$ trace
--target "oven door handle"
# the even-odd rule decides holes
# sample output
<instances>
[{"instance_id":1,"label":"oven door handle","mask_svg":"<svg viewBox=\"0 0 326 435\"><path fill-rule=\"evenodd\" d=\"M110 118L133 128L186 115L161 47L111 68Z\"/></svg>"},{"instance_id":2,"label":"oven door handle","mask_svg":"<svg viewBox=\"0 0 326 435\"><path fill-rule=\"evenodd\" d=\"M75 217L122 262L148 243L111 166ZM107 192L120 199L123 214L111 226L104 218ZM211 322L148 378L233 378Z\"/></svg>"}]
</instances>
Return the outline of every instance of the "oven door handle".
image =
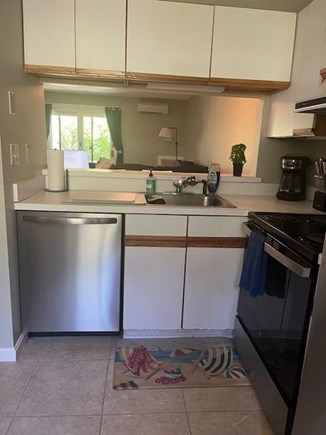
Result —
<instances>
[{"instance_id":1,"label":"oven door handle","mask_svg":"<svg viewBox=\"0 0 326 435\"><path fill-rule=\"evenodd\" d=\"M264 245L264 251L273 258L288 269L297 275L303 278L308 278L310 275L311 269L308 265L304 266L287 257L265 242Z\"/></svg>"}]
</instances>

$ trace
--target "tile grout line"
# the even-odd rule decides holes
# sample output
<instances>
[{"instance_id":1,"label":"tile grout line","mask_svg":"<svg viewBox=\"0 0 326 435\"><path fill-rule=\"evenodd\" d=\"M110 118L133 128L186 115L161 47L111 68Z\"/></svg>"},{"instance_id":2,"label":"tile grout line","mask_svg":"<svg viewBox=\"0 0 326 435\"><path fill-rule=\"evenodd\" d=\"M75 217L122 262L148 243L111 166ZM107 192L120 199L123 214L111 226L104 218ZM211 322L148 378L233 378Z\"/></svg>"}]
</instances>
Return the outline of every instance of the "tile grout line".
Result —
<instances>
[{"instance_id":1,"label":"tile grout line","mask_svg":"<svg viewBox=\"0 0 326 435\"><path fill-rule=\"evenodd\" d=\"M24 389L22 393L12 417L9 425L5 434L5 435L8 434L13 422L14 418L15 418L19 407L23 397L31 381L31 379L34 374L34 373L39 365L40 361L36 359L35 364L35 365L31 373Z\"/></svg>"},{"instance_id":2,"label":"tile grout line","mask_svg":"<svg viewBox=\"0 0 326 435\"><path fill-rule=\"evenodd\" d=\"M110 343L110 350L109 357L107 362L107 366L105 380L103 394L102 405L100 419L99 431L99 435L101 434L102 430L103 413L105 400L106 391L108 378L108 374L110 366L110 358L112 343Z\"/></svg>"},{"instance_id":3,"label":"tile grout line","mask_svg":"<svg viewBox=\"0 0 326 435\"><path fill-rule=\"evenodd\" d=\"M189 418L188 412L187 410L185 397L184 392L184 388L182 388L182 393L184 405L186 417L188 426L189 434L192 435L192 434Z\"/></svg>"},{"instance_id":4,"label":"tile grout line","mask_svg":"<svg viewBox=\"0 0 326 435\"><path fill-rule=\"evenodd\" d=\"M7 429L5 433L3 434L6 435L10 432L9 431L10 427L12 423L14 417L13 416L9 418L11 418L11 419Z\"/></svg>"}]
</instances>

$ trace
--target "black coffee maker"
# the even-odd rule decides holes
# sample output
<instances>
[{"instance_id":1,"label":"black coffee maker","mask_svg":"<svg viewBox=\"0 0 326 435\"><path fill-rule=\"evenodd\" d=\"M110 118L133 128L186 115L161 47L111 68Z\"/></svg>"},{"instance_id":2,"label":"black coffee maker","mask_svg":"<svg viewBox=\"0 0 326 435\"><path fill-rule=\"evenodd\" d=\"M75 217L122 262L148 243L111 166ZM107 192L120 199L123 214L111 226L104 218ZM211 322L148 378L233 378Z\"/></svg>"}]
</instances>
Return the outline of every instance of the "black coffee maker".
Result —
<instances>
[{"instance_id":1,"label":"black coffee maker","mask_svg":"<svg viewBox=\"0 0 326 435\"><path fill-rule=\"evenodd\" d=\"M305 199L305 175L307 167L310 162L309 158L303 155L286 155L281 157L282 174L279 189L276 195L278 199L292 201L297 201Z\"/></svg>"}]
</instances>

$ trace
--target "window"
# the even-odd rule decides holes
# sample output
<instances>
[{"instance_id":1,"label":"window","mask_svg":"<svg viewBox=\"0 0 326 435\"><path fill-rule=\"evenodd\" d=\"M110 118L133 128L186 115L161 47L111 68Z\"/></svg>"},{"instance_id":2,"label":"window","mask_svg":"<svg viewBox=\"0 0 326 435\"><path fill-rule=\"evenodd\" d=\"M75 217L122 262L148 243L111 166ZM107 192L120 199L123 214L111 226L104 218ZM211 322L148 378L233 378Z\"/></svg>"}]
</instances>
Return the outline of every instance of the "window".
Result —
<instances>
[{"instance_id":1,"label":"window","mask_svg":"<svg viewBox=\"0 0 326 435\"><path fill-rule=\"evenodd\" d=\"M89 162L96 162L102 157L110 158L112 142L105 115L104 108L100 107L61 105L52 104L52 109L50 138L51 148L57 148L65 150L82 150L88 153Z\"/></svg>"}]
</instances>

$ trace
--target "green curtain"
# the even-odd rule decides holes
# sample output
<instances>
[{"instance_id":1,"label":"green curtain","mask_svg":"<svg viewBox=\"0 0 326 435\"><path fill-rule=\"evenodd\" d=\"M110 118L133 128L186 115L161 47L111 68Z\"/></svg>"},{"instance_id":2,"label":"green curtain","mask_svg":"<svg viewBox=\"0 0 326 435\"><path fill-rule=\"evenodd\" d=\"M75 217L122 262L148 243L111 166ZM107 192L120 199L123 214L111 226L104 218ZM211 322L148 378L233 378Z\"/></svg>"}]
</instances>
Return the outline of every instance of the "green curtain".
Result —
<instances>
[{"instance_id":1,"label":"green curtain","mask_svg":"<svg viewBox=\"0 0 326 435\"><path fill-rule=\"evenodd\" d=\"M114 108L106 107L105 112L112 141L112 143L117 152L117 159L116 163L119 164L123 163L124 158L123 157L123 147L121 131L121 112L120 108Z\"/></svg>"},{"instance_id":2,"label":"green curtain","mask_svg":"<svg viewBox=\"0 0 326 435\"><path fill-rule=\"evenodd\" d=\"M46 124L46 137L48 138L49 136L51 125L52 106L51 104L50 104L45 104L45 108Z\"/></svg>"}]
</instances>

